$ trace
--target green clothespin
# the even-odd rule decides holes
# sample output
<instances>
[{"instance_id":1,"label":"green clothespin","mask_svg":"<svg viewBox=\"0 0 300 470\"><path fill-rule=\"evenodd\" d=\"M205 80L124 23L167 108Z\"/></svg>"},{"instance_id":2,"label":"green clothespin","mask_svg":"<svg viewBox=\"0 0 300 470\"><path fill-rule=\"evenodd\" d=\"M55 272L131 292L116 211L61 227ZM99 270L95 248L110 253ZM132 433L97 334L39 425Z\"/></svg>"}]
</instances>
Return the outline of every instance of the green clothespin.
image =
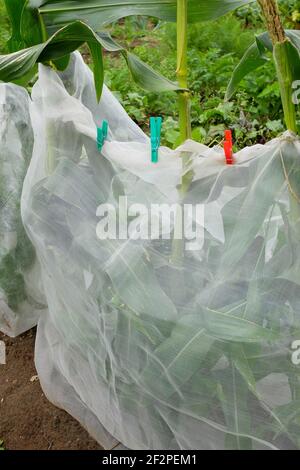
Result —
<instances>
[{"instance_id":1,"label":"green clothespin","mask_svg":"<svg viewBox=\"0 0 300 470\"><path fill-rule=\"evenodd\" d=\"M97 146L99 151L102 151L103 146L106 139L107 139L108 133L108 123L105 119L102 124L102 127L97 127Z\"/></svg>"},{"instance_id":2,"label":"green clothespin","mask_svg":"<svg viewBox=\"0 0 300 470\"><path fill-rule=\"evenodd\" d=\"M151 117L150 120L151 143L151 160L154 164L158 162L158 152L160 145L161 139L162 117Z\"/></svg>"}]
</instances>

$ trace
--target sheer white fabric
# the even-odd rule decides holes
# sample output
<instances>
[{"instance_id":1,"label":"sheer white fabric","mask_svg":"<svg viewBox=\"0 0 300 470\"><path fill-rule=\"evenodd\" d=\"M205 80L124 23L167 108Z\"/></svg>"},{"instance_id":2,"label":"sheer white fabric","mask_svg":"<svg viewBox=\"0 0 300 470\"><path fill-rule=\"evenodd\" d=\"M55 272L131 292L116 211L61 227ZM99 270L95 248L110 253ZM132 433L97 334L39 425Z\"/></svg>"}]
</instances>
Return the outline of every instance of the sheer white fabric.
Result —
<instances>
[{"instance_id":1,"label":"sheer white fabric","mask_svg":"<svg viewBox=\"0 0 300 470\"><path fill-rule=\"evenodd\" d=\"M0 83L0 90L0 331L10 336L18 335L35 325L39 316L45 308L44 303L44 298L41 291L39 266L36 260L34 249L26 234L22 223L20 209L20 200L24 178L31 159L33 147L33 134L29 111L30 101L28 93L22 88L15 85Z\"/></svg>"},{"instance_id":2,"label":"sheer white fabric","mask_svg":"<svg viewBox=\"0 0 300 470\"><path fill-rule=\"evenodd\" d=\"M152 165L149 140L126 114L106 87L100 105L96 104L91 73L76 53L68 70L60 76L48 68L40 66L40 78L33 90L32 120L35 131L34 155L25 182L22 200L23 219L40 261L49 309L39 322L36 350L36 363L43 388L49 399L75 416L103 446L111 448L119 441L131 449L299 449L299 367L292 362L292 343L300 338L300 269L299 140L289 133L267 145L245 149L237 154L233 166L226 166L221 149L211 149L191 141L175 151L160 148L158 164ZM188 251L171 239L149 240L100 240L96 235L98 205L109 202L117 208L120 195L127 196L129 204L138 203L150 208L153 203L201 204L204 208L203 236L198 250ZM110 135L100 154L96 146L96 124L106 117L110 125ZM184 174L189 171L191 183L184 194L177 189ZM174 252L183 254L179 263L172 262ZM189 157L188 167L183 170L182 154ZM190 222L201 224L192 214Z\"/></svg>"}]
</instances>

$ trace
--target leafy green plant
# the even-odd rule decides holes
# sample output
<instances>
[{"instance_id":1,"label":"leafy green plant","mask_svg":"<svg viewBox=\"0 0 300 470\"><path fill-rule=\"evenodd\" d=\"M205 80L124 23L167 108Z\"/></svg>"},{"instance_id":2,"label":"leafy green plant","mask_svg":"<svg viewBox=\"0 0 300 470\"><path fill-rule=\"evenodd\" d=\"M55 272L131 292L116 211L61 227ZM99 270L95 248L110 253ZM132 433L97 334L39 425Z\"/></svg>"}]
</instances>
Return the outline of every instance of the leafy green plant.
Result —
<instances>
[{"instance_id":1,"label":"leafy green plant","mask_svg":"<svg viewBox=\"0 0 300 470\"><path fill-rule=\"evenodd\" d=\"M0 0L0 51L2 52L6 52L6 44L9 39L9 22L4 5L3 0Z\"/></svg>"},{"instance_id":2,"label":"leafy green plant","mask_svg":"<svg viewBox=\"0 0 300 470\"><path fill-rule=\"evenodd\" d=\"M5 450L4 443L4 441L0 439L0 451L1 451Z\"/></svg>"}]
</instances>

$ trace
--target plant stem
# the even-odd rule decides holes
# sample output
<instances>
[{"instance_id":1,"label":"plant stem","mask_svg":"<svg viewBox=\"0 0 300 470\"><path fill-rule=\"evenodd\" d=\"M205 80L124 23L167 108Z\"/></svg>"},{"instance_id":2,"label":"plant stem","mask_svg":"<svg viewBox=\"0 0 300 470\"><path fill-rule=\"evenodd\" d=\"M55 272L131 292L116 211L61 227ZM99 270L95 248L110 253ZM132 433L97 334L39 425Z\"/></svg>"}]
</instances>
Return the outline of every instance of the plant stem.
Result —
<instances>
[{"instance_id":1,"label":"plant stem","mask_svg":"<svg viewBox=\"0 0 300 470\"><path fill-rule=\"evenodd\" d=\"M188 39L187 35L188 27L188 0L177 0L177 77L180 87L187 90L188 89L188 66L187 61ZM179 92L179 96L178 100L179 104L179 115L180 135L181 143L190 138L192 133L191 134L190 93L187 91Z\"/></svg>"},{"instance_id":2,"label":"plant stem","mask_svg":"<svg viewBox=\"0 0 300 470\"><path fill-rule=\"evenodd\" d=\"M187 91L179 92L179 98L178 96L179 114L180 140L181 144L192 137L191 122L191 111L190 94L188 90L188 62L187 58L188 44L188 0L177 0L177 77L180 87ZM181 186L179 191L182 200L187 192L192 180L191 172L188 170L189 164L189 153L182 152L182 177ZM184 241L182 236L182 239L173 239L171 262L176 265L182 265L184 249ZM175 234L177 228L183 226L182 210L179 210L176 215L175 224Z\"/></svg>"},{"instance_id":3,"label":"plant stem","mask_svg":"<svg viewBox=\"0 0 300 470\"><path fill-rule=\"evenodd\" d=\"M297 134L297 125L296 110L295 105L292 98L293 90L292 85L294 81L289 58L288 53L290 45L288 39L283 43L278 43L274 45L274 55L279 83L280 85L281 96L287 129Z\"/></svg>"},{"instance_id":4,"label":"plant stem","mask_svg":"<svg viewBox=\"0 0 300 470\"><path fill-rule=\"evenodd\" d=\"M291 61L292 49L293 47L286 35L280 18L280 14L277 3L277 0L257 0L260 6L273 44L274 52L274 57L279 84L286 125L288 130L297 133L296 113L296 109L292 99L293 91L292 85L293 83L293 77Z\"/></svg>"},{"instance_id":5,"label":"plant stem","mask_svg":"<svg viewBox=\"0 0 300 470\"><path fill-rule=\"evenodd\" d=\"M191 117L191 106L190 93L188 90L188 60L187 56L188 48L188 0L177 0L177 77L180 87L187 91L179 92L178 105L179 103L179 116L180 138L180 143L182 144L188 139L192 138ZM181 189L181 193L185 193L188 189L190 184L190 175L186 175L189 162L189 155L185 153L182 154L183 168L183 173Z\"/></svg>"}]
</instances>

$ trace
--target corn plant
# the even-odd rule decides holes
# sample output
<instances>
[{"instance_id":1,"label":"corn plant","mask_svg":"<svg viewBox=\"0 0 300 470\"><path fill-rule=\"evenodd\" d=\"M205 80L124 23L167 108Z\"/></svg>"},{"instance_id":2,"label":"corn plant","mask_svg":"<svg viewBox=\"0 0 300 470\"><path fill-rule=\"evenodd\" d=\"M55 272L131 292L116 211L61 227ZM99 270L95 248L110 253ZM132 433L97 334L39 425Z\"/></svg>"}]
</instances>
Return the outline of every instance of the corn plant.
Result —
<instances>
[{"instance_id":1,"label":"corn plant","mask_svg":"<svg viewBox=\"0 0 300 470\"><path fill-rule=\"evenodd\" d=\"M258 0L268 31L257 36L255 41L246 52L234 72L227 90L226 99L230 99L237 89L238 85L247 74L255 70L266 63L269 59L267 53L272 51L276 69L281 95L286 125L288 130L297 133L296 112L292 97L293 93L293 82L299 79L300 75L300 32L296 30L289 30L285 31L282 25L278 5L276 0Z\"/></svg>"}]
</instances>

